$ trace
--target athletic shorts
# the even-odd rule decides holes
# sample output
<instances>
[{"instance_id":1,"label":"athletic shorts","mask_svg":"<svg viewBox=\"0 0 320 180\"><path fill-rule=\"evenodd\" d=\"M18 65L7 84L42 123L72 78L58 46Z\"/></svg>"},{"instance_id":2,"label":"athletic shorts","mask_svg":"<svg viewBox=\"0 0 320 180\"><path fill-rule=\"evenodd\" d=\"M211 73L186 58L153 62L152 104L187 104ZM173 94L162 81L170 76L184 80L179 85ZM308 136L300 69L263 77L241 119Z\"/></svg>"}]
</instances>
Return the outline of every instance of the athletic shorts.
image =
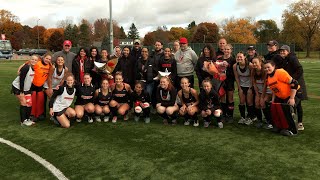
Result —
<instances>
[{"instance_id":1,"label":"athletic shorts","mask_svg":"<svg viewBox=\"0 0 320 180\"><path fill-rule=\"evenodd\" d=\"M234 79L227 79L223 82L225 82L224 85L224 89L227 91L234 91L235 89L234 83Z\"/></svg>"},{"instance_id":2,"label":"athletic shorts","mask_svg":"<svg viewBox=\"0 0 320 180\"><path fill-rule=\"evenodd\" d=\"M243 91L244 95L247 96L248 90L252 88L246 87L240 87Z\"/></svg>"},{"instance_id":3,"label":"athletic shorts","mask_svg":"<svg viewBox=\"0 0 320 180\"><path fill-rule=\"evenodd\" d=\"M21 91L12 85L11 93L13 93L15 95L20 95Z\"/></svg>"},{"instance_id":4,"label":"athletic shorts","mask_svg":"<svg viewBox=\"0 0 320 180\"><path fill-rule=\"evenodd\" d=\"M54 115L55 117L60 116L65 113L68 108L63 109L62 111L58 112L54 112Z\"/></svg>"}]
</instances>

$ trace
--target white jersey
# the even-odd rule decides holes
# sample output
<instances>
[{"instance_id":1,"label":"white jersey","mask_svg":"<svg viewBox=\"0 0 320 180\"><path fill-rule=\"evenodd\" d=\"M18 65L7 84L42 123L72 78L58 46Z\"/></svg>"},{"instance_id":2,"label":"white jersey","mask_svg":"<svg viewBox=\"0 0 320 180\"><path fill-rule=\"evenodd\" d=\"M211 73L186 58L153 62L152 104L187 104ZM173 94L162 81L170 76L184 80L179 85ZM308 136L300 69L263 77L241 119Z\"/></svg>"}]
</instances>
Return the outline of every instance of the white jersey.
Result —
<instances>
[{"instance_id":1,"label":"white jersey","mask_svg":"<svg viewBox=\"0 0 320 180\"><path fill-rule=\"evenodd\" d=\"M63 68L61 73L59 76L57 73L57 69L55 68L53 73L52 76L52 86L50 86L54 89L57 89L57 87L60 83L61 81L64 77L65 72L65 68ZM48 81L46 81L43 86L44 88L48 88L49 87L48 85Z\"/></svg>"},{"instance_id":2,"label":"white jersey","mask_svg":"<svg viewBox=\"0 0 320 180\"><path fill-rule=\"evenodd\" d=\"M238 74L239 79L240 87L251 87L251 83L250 70L248 66L246 66L246 68L244 72L242 72L242 70L240 68L239 64L236 65L236 70Z\"/></svg>"},{"instance_id":3,"label":"white jersey","mask_svg":"<svg viewBox=\"0 0 320 180\"><path fill-rule=\"evenodd\" d=\"M255 81L258 91L258 93L262 93L265 81L262 79L256 79ZM269 87L267 86L266 94L267 93L268 94L272 94L272 93Z\"/></svg>"},{"instance_id":4,"label":"white jersey","mask_svg":"<svg viewBox=\"0 0 320 180\"><path fill-rule=\"evenodd\" d=\"M70 107L70 106L72 103L73 102L76 90L75 88L73 94L69 95L67 92L67 88L65 87L63 87L64 89L62 94L60 95L58 95L53 104L53 112L60 112L66 108Z\"/></svg>"},{"instance_id":5,"label":"white jersey","mask_svg":"<svg viewBox=\"0 0 320 180\"><path fill-rule=\"evenodd\" d=\"M29 69L24 80L24 87L23 91L29 91L31 87L34 76L34 71L30 66ZM12 85L16 88L20 90L20 76L17 76L13 82L12 81Z\"/></svg>"}]
</instances>

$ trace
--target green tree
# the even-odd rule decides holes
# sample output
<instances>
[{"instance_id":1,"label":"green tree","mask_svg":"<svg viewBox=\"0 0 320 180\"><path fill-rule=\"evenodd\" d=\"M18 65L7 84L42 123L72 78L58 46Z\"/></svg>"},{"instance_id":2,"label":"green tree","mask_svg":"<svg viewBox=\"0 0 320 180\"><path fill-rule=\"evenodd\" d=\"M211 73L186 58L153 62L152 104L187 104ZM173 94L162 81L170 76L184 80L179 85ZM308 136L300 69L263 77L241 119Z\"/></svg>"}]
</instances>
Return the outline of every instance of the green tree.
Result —
<instances>
[{"instance_id":1,"label":"green tree","mask_svg":"<svg viewBox=\"0 0 320 180\"><path fill-rule=\"evenodd\" d=\"M60 31L56 30L57 31L54 31L48 39L48 41L47 48L52 51L52 50L56 52L56 51L60 51L61 49L61 44L63 44L64 39L63 35Z\"/></svg>"},{"instance_id":2,"label":"green tree","mask_svg":"<svg viewBox=\"0 0 320 180\"><path fill-rule=\"evenodd\" d=\"M124 28L121 26L120 28L119 39L126 39L127 37L125 33Z\"/></svg>"},{"instance_id":3,"label":"green tree","mask_svg":"<svg viewBox=\"0 0 320 180\"><path fill-rule=\"evenodd\" d=\"M257 28L254 33L260 43L265 43L273 39L278 39L280 31L278 27L277 26L276 22L273 20L259 20L256 25L257 25Z\"/></svg>"},{"instance_id":4,"label":"green tree","mask_svg":"<svg viewBox=\"0 0 320 180\"><path fill-rule=\"evenodd\" d=\"M293 3L289 5L289 9L284 11L282 18L285 19L289 17L287 16L296 16L298 20L297 24L299 28L299 35L303 38L305 42L306 52L306 57L310 57L311 46L312 44L312 40L315 34L319 31L320 27L320 2L317 0L300 0L300 1Z\"/></svg>"},{"instance_id":5,"label":"green tree","mask_svg":"<svg viewBox=\"0 0 320 180\"><path fill-rule=\"evenodd\" d=\"M86 20L82 20L82 24L79 27L79 37L78 35L79 42L79 46L83 47L87 47L91 45L92 44L91 39L91 34L92 36L90 28Z\"/></svg>"},{"instance_id":6,"label":"green tree","mask_svg":"<svg viewBox=\"0 0 320 180\"><path fill-rule=\"evenodd\" d=\"M109 36L105 36L102 41L101 48L101 49L105 49L109 50L110 48L110 40Z\"/></svg>"},{"instance_id":7,"label":"green tree","mask_svg":"<svg viewBox=\"0 0 320 180\"><path fill-rule=\"evenodd\" d=\"M128 34L128 38L133 39L139 39L139 34L138 30L135 25L136 24L132 23L129 29Z\"/></svg>"}]
</instances>

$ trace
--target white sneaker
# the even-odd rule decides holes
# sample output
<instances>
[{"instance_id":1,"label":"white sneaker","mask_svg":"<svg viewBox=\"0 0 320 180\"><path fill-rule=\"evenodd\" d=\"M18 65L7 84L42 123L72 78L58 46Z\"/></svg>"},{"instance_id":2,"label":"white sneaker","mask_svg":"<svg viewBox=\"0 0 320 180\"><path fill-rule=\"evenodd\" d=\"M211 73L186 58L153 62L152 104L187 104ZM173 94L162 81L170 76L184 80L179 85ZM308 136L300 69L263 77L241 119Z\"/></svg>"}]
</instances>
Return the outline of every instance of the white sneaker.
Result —
<instances>
[{"instance_id":1,"label":"white sneaker","mask_svg":"<svg viewBox=\"0 0 320 180\"><path fill-rule=\"evenodd\" d=\"M245 124L246 121L245 118L241 117L241 118L238 122L238 124Z\"/></svg>"},{"instance_id":2,"label":"white sneaker","mask_svg":"<svg viewBox=\"0 0 320 180\"><path fill-rule=\"evenodd\" d=\"M144 119L145 123L150 123L150 117L145 117Z\"/></svg>"},{"instance_id":3,"label":"white sneaker","mask_svg":"<svg viewBox=\"0 0 320 180\"><path fill-rule=\"evenodd\" d=\"M112 123L116 123L117 121L117 116L114 116L112 120Z\"/></svg>"},{"instance_id":4,"label":"white sneaker","mask_svg":"<svg viewBox=\"0 0 320 180\"><path fill-rule=\"evenodd\" d=\"M93 123L93 118L91 117L88 118L88 123ZM101 120L100 119L100 121L101 121Z\"/></svg>"},{"instance_id":5,"label":"white sneaker","mask_svg":"<svg viewBox=\"0 0 320 180\"><path fill-rule=\"evenodd\" d=\"M101 117L100 116L96 116L95 119L97 122L101 122Z\"/></svg>"},{"instance_id":6,"label":"white sneaker","mask_svg":"<svg viewBox=\"0 0 320 180\"><path fill-rule=\"evenodd\" d=\"M126 121L130 118L129 117L126 113L126 115L124 115L124 121Z\"/></svg>"},{"instance_id":7,"label":"white sneaker","mask_svg":"<svg viewBox=\"0 0 320 180\"><path fill-rule=\"evenodd\" d=\"M134 116L135 123L136 122L138 122L140 117L138 116Z\"/></svg>"},{"instance_id":8,"label":"white sneaker","mask_svg":"<svg viewBox=\"0 0 320 180\"><path fill-rule=\"evenodd\" d=\"M251 119L253 123L254 122L258 120L258 119L259 118L255 117Z\"/></svg>"},{"instance_id":9,"label":"white sneaker","mask_svg":"<svg viewBox=\"0 0 320 180\"><path fill-rule=\"evenodd\" d=\"M33 122L29 119L25 119L21 124L21 126L29 126L33 125Z\"/></svg>"},{"instance_id":10,"label":"white sneaker","mask_svg":"<svg viewBox=\"0 0 320 180\"><path fill-rule=\"evenodd\" d=\"M222 122L218 122L218 126L221 130L223 127L223 123Z\"/></svg>"},{"instance_id":11,"label":"white sneaker","mask_svg":"<svg viewBox=\"0 0 320 180\"><path fill-rule=\"evenodd\" d=\"M188 120L184 122L185 127L186 126L189 126L190 125L190 121Z\"/></svg>"},{"instance_id":12,"label":"white sneaker","mask_svg":"<svg viewBox=\"0 0 320 180\"><path fill-rule=\"evenodd\" d=\"M80 119L76 119L76 122L80 123L82 120Z\"/></svg>"},{"instance_id":13,"label":"white sneaker","mask_svg":"<svg viewBox=\"0 0 320 180\"><path fill-rule=\"evenodd\" d=\"M199 125L199 121L197 120L198 121L194 121L193 125L194 127L198 127Z\"/></svg>"},{"instance_id":14,"label":"white sneaker","mask_svg":"<svg viewBox=\"0 0 320 180\"><path fill-rule=\"evenodd\" d=\"M298 123L298 125L297 126L299 131L303 131L304 129L304 127L302 123Z\"/></svg>"},{"instance_id":15,"label":"white sneaker","mask_svg":"<svg viewBox=\"0 0 320 180\"><path fill-rule=\"evenodd\" d=\"M253 122L250 118L246 118L245 120L245 124L248 125L249 125L253 124Z\"/></svg>"},{"instance_id":16,"label":"white sneaker","mask_svg":"<svg viewBox=\"0 0 320 180\"><path fill-rule=\"evenodd\" d=\"M105 116L103 120L105 122L109 122L109 116Z\"/></svg>"}]
</instances>

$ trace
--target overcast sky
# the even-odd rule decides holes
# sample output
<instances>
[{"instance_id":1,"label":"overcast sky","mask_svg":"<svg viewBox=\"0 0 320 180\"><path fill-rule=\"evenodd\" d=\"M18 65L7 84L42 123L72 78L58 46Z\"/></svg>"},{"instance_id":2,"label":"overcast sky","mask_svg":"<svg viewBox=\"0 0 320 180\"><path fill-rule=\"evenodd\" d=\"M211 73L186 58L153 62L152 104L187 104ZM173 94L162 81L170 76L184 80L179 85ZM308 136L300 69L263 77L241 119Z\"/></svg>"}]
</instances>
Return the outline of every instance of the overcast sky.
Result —
<instances>
[{"instance_id":1,"label":"overcast sky","mask_svg":"<svg viewBox=\"0 0 320 180\"><path fill-rule=\"evenodd\" d=\"M112 0L113 14L113 19L117 21L119 25L124 27L127 34L131 23L135 23L142 37L148 32L154 30L159 26L165 25L169 28L176 26L185 27L194 19L197 24L201 22L214 22L219 25L224 19L232 17L238 18L243 17L252 17L257 20L264 19L271 19L275 20L281 29L281 17L283 10L288 8L288 5L297 0ZM80 20L84 18L92 22L98 18L109 18L109 0L29 0L25 1L19 0L0 0L1 9L9 10L20 19L20 23L33 27L37 24L37 20L40 19L38 24L50 28L57 27L57 22L61 20L72 19L74 24L79 24Z\"/></svg>"}]
</instances>

